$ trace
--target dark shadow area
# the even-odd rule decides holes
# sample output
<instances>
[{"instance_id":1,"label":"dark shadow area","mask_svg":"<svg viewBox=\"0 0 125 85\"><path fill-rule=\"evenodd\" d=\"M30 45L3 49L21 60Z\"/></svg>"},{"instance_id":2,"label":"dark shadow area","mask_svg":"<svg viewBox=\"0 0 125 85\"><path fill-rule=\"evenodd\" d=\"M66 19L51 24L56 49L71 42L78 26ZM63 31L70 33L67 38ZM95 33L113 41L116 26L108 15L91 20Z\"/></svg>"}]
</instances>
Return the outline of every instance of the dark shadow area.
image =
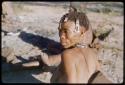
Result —
<instances>
[{"instance_id":1,"label":"dark shadow area","mask_svg":"<svg viewBox=\"0 0 125 85\"><path fill-rule=\"evenodd\" d=\"M42 73L42 71L39 67L25 68L21 68L21 64L23 63L11 64L4 62L2 62L2 82L5 83L45 83L43 82L42 82L32 76L32 74L37 74Z\"/></svg>"},{"instance_id":2,"label":"dark shadow area","mask_svg":"<svg viewBox=\"0 0 125 85\"><path fill-rule=\"evenodd\" d=\"M93 38L92 42L95 42L93 41L97 38L102 41L104 41L105 38L109 36L109 35L114 29L113 28L109 30L104 33L103 33L98 36L96 36L96 30L93 30Z\"/></svg>"},{"instance_id":3,"label":"dark shadow area","mask_svg":"<svg viewBox=\"0 0 125 85\"><path fill-rule=\"evenodd\" d=\"M99 70L98 72L94 73L90 79L89 79L88 83L90 83L95 79L93 78L97 78L95 77L99 74Z\"/></svg>"},{"instance_id":4,"label":"dark shadow area","mask_svg":"<svg viewBox=\"0 0 125 85\"><path fill-rule=\"evenodd\" d=\"M22 71L21 67L19 70L19 67L15 69L12 67L12 64L3 64L2 67L3 69L6 65L6 68L8 65L8 71L3 71L2 74L2 82L5 83L45 83L43 82L42 82L31 75L33 74L37 74L42 73L42 70L41 69L37 67L35 68L36 67L32 68L32 71L30 67L30 69L24 69L26 70L23 69ZM18 64L14 65L14 66L18 66L20 64L16 65Z\"/></svg>"},{"instance_id":5,"label":"dark shadow area","mask_svg":"<svg viewBox=\"0 0 125 85\"><path fill-rule=\"evenodd\" d=\"M38 68L45 72L51 72L52 70L53 69L57 67L53 66L48 66L43 63L41 59L38 58L42 56L38 55L39 56L32 56L35 58L31 60L32 59L24 59L24 58L20 56L16 56L16 58L20 61L22 62L18 62L14 64L11 62L13 61L7 62L6 58L2 57L2 63L1 61L2 65L2 71L5 72L14 71L18 71L27 70L38 69ZM27 66L23 66L23 64L27 64L30 65L28 64L32 62L33 64L34 61L34 65L36 61L37 63L38 61L40 65L36 65L34 66L32 63L32 66L28 66L27 68ZM32 57L31 55L30 58Z\"/></svg>"},{"instance_id":6,"label":"dark shadow area","mask_svg":"<svg viewBox=\"0 0 125 85\"><path fill-rule=\"evenodd\" d=\"M103 41L111 32L113 29L112 29L108 30L108 31L104 33L99 35L98 38Z\"/></svg>"},{"instance_id":7,"label":"dark shadow area","mask_svg":"<svg viewBox=\"0 0 125 85\"><path fill-rule=\"evenodd\" d=\"M31 62L31 60L28 60L21 57L21 56L17 56L15 57L21 61L21 62L14 64L13 65L10 61L8 64L4 58L2 62L1 61L2 65L2 82L5 83L45 83L40 81L39 80L32 76L32 74L38 75L44 72L51 72L55 70L55 67L50 67L43 64L42 64L39 66L25 67L21 65L28 62ZM32 60L33 61L39 61L37 60Z\"/></svg>"},{"instance_id":8,"label":"dark shadow area","mask_svg":"<svg viewBox=\"0 0 125 85\"><path fill-rule=\"evenodd\" d=\"M44 52L48 54L53 54L53 55L61 53L63 51L62 47L60 43L55 41L48 38L43 37L38 35L30 34L32 33L27 33L23 31L22 31L20 35L18 36L25 42L31 44L38 47Z\"/></svg>"},{"instance_id":9,"label":"dark shadow area","mask_svg":"<svg viewBox=\"0 0 125 85\"><path fill-rule=\"evenodd\" d=\"M90 84L112 84L112 82L106 78L102 72L98 71L97 72L93 74L90 78L88 82Z\"/></svg>"}]
</instances>

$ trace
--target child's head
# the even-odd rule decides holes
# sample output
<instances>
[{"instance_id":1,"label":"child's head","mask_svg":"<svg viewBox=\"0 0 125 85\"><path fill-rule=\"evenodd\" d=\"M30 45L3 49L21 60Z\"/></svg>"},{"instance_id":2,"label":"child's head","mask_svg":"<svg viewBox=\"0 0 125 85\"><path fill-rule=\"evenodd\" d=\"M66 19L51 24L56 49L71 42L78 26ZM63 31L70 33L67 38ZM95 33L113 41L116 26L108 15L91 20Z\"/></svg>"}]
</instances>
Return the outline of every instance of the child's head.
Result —
<instances>
[{"instance_id":1,"label":"child's head","mask_svg":"<svg viewBox=\"0 0 125 85\"><path fill-rule=\"evenodd\" d=\"M86 15L84 14L86 13L77 12L77 10L72 8L69 12L70 13L65 14L61 19L59 25L59 29L58 27L59 31L60 41L64 48L68 48L75 45L80 42L82 37L83 37L83 35L89 28L89 21Z\"/></svg>"}]
</instances>

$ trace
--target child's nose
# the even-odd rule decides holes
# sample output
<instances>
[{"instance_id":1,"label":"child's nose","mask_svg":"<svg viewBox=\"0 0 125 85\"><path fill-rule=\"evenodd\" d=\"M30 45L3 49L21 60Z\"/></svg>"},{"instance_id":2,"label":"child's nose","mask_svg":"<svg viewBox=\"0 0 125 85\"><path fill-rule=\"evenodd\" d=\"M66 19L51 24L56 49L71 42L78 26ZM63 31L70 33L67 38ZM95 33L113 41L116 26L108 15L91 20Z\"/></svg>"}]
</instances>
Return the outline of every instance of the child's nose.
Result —
<instances>
[{"instance_id":1,"label":"child's nose","mask_svg":"<svg viewBox=\"0 0 125 85\"><path fill-rule=\"evenodd\" d=\"M60 37L61 39L65 39L65 33L62 33Z\"/></svg>"}]
</instances>

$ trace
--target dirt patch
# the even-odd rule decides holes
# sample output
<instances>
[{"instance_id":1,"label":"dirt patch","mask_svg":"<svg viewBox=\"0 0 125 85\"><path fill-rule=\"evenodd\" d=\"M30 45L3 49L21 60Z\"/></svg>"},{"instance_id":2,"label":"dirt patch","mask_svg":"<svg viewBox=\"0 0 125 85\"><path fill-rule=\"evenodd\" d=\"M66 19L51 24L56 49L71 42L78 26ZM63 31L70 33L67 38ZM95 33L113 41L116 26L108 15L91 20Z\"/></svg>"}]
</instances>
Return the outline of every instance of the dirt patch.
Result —
<instances>
[{"instance_id":1,"label":"dirt patch","mask_svg":"<svg viewBox=\"0 0 125 85\"><path fill-rule=\"evenodd\" d=\"M5 22L2 22L2 48L4 47L8 47L12 48L15 55L15 56L19 56L23 59L15 59L16 62L21 62L26 60L31 56L40 55L38 54L43 51L40 50L43 50L50 55L50 54L54 54L54 52L48 50L48 46L50 43L54 43L55 47L58 48L60 44L59 45L58 27L58 23L62 15L68 12L68 8L63 8L65 7L65 3L62 4L62 6L50 5L50 6L44 4L45 5L37 5L31 6L33 5L21 4L24 6L20 9L21 11L20 12L16 12L16 16L11 17L5 20ZM110 34L105 40L100 43L104 45L104 48L100 49L99 55L98 57L101 62L102 62L102 69L105 74L109 80L110 80L114 83L119 83L123 82L123 17L122 13L120 14L113 14L118 11L114 11L111 13L106 13L90 10L91 6L97 7L95 6L99 3L88 3L87 16L89 17L93 30L96 30L98 36L101 33L110 29L114 29L113 30ZM53 73L49 72L45 72L41 69L31 69L33 70L17 71L13 71L5 72L7 71L2 71L2 81L5 83L50 83L50 79ZM4 63L2 63L2 69L9 68L7 67L9 66ZM119 5L115 7L118 9L121 7L120 9L124 9L120 6ZM109 9L114 6L114 5L109 7ZM107 6L105 3L102 3L106 5L103 6ZM111 5L114 3L110 3ZM9 34L5 34L8 33L9 31ZM102 8L98 9L101 10L101 9Z\"/></svg>"}]
</instances>

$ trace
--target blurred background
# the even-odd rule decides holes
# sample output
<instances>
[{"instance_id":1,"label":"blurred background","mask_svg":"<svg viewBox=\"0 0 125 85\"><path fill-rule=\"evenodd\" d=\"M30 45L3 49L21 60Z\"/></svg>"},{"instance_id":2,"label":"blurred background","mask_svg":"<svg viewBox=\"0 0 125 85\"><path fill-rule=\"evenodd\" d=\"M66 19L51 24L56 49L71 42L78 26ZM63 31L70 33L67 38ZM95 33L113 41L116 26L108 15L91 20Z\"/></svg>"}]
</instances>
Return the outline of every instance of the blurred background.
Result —
<instances>
[{"instance_id":1,"label":"blurred background","mask_svg":"<svg viewBox=\"0 0 125 85\"><path fill-rule=\"evenodd\" d=\"M93 31L94 31L97 36L108 31L108 30L112 30L110 34L101 42L104 46L103 48L99 50L99 57L98 55L99 60L103 63L102 68L102 69L107 77L114 83L122 83L123 81L123 31L124 33L123 26L124 12L123 3L121 2L3 2L2 5L2 14L1 16L2 20L1 25L2 23L2 33L1 31L2 39L2 48L8 47L13 49L12 53L13 52L15 56L20 56L25 59L28 59L29 56L33 56L38 55L40 50L42 50L47 49L47 53L50 54L54 54L53 52L48 50L52 47L49 45L54 45L58 49L59 45L58 26L60 18L66 13L68 12L69 8L70 5L74 6L80 12L85 12L88 17L92 26ZM52 74L51 72L44 72L43 70L39 69L28 70L22 71L11 71L11 68L4 62L2 62L2 81L5 83L49 83L51 78ZM21 60L16 58L13 62L22 62Z\"/></svg>"}]
</instances>

